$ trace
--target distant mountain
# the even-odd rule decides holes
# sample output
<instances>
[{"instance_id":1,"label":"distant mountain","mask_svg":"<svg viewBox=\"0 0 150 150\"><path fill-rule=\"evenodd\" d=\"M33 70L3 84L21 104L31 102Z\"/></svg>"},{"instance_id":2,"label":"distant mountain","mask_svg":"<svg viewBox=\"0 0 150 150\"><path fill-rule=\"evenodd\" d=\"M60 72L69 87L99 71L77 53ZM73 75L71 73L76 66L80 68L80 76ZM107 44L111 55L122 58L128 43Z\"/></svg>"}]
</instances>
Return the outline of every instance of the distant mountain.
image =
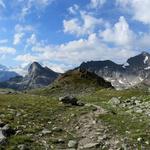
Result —
<instances>
[{"instance_id":1,"label":"distant mountain","mask_svg":"<svg viewBox=\"0 0 150 150\"><path fill-rule=\"evenodd\" d=\"M2 65L0 65L0 82L8 81L10 78L18 76L18 74L16 72L10 71L9 72L8 68Z\"/></svg>"},{"instance_id":2,"label":"distant mountain","mask_svg":"<svg viewBox=\"0 0 150 150\"><path fill-rule=\"evenodd\" d=\"M0 71L8 71L8 68L6 66L0 65Z\"/></svg>"},{"instance_id":3,"label":"distant mountain","mask_svg":"<svg viewBox=\"0 0 150 150\"><path fill-rule=\"evenodd\" d=\"M0 87L3 88L10 88L18 90L23 90L37 88L43 87L48 85L52 83L59 75L59 73L57 73L46 67L42 67L39 63L35 62L31 64L28 70L28 74L24 77L20 76L14 77L16 78L11 78L10 80L6 82L0 83Z\"/></svg>"},{"instance_id":4,"label":"distant mountain","mask_svg":"<svg viewBox=\"0 0 150 150\"><path fill-rule=\"evenodd\" d=\"M95 61L85 62L80 65L79 68L88 70L89 72L93 72L99 76L102 77L108 81L110 81L115 88L118 89L128 88L133 87L140 84L145 82L146 84L150 85L150 54L146 52L142 52L142 53L134 57L128 59L126 63L124 64L117 64L109 60L103 61Z\"/></svg>"}]
</instances>

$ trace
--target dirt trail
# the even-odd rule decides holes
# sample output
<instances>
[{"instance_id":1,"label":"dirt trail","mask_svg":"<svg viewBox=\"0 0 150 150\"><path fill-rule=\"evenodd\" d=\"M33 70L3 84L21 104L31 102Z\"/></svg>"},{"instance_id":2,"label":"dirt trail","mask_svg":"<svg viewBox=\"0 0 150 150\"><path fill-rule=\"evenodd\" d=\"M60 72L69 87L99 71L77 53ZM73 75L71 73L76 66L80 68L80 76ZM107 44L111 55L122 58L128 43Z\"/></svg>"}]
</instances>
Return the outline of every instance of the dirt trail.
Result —
<instances>
[{"instance_id":1,"label":"dirt trail","mask_svg":"<svg viewBox=\"0 0 150 150\"><path fill-rule=\"evenodd\" d=\"M108 113L107 111L99 106L92 104L86 104L86 106L91 106L95 109L87 114L81 116L78 121L76 126L77 130L76 131L79 138L79 141L77 150L99 150L106 149L113 150L117 150L120 145L122 145L117 136L109 132L109 127L107 126L99 119L98 118L99 115Z\"/></svg>"}]
</instances>

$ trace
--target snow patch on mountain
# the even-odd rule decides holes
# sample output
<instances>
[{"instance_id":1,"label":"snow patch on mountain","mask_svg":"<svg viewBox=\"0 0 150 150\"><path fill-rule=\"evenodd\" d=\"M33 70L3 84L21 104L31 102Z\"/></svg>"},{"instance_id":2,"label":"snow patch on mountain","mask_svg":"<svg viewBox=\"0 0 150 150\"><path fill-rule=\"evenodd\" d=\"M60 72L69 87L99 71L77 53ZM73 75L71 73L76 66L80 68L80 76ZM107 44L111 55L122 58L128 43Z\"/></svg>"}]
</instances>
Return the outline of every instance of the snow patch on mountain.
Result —
<instances>
[{"instance_id":1,"label":"snow patch on mountain","mask_svg":"<svg viewBox=\"0 0 150 150\"><path fill-rule=\"evenodd\" d=\"M145 55L144 64L146 64L149 58L150 57L146 56Z\"/></svg>"},{"instance_id":2,"label":"snow patch on mountain","mask_svg":"<svg viewBox=\"0 0 150 150\"><path fill-rule=\"evenodd\" d=\"M149 66L145 68L143 69L145 70L149 70L150 68L150 66Z\"/></svg>"},{"instance_id":3,"label":"snow patch on mountain","mask_svg":"<svg viewBox=\"0 0 150 150\"><path fill-rule=\"evenodd\" d=\"M128 62L127 62L121 67L125 68L130 65L129 64Z\"/></svg>"}]
</instances>

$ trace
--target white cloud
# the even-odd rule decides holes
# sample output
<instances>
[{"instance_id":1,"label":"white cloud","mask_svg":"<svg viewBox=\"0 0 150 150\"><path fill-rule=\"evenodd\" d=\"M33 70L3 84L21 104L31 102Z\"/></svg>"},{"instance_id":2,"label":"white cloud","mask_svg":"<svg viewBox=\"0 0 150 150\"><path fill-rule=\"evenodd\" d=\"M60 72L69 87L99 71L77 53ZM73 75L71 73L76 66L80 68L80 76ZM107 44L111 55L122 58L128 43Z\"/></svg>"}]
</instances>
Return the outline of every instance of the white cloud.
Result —
<instances>
[{"instance_id":1,"label":"white cloud","mask_svg":"<svg viewBox=\"0 0 150 150\"><path fill-rule=\"evenodd\" d=\"M20 15L19 13L20 19L24 19L31 11L33 8L37 9L38 11L42 10L56 0L28 0L24 1L22 0L18 0L18 3L22 4L23 6L21 10L21 11Z\"/></svg>"},{"instance_id":2,"label":"white cloud","mask_svg":"<svg viewBox=\"0 0 150 150\"><path fill-rule=\"evenodd\" d=\"M14 45L18 45L21 41L24 35L24 33L17 33L14 35L14 39L13 43Z\"/></svg>"},{"instance_id":3,"label":"white cloud","mask_svg":"<svg viewBox=\"0 0 150 150\"><path fill-rule=\"evenodd\" d=\"M91 0L89 7L92 8L99 8L103 6L106 2L106 0Z\"/></svg>"},{"instance_id":4,"label":"white cloud","mask_svg":"<svg viewBox=\"0 0 150 150\"><path fill-rule=\"evenodd\" d=\"M102 60L109 59L114 60L119 62L120 61L122 62L126 60L129 56L133 56L136 52L129 49L121 48L110 48L101 41L96 35L97 34L90 34L87 39L81 39L68 42L69 43L54 46L48 45L40 47L33 47L32 49L36 55L28 55L30 54L19 56L18 55L17 60L25 62L30 62L34 60L37 60L41 62L51 61L58 62L57 64L64 64L73 66L74 64L79 65L81 62L91 60Z\"/></svg>"},{"instance_id":5,"label":"white cloud","mask_svg":"<svg viewBox=\"0 0 150 150\"><path fill-rule=\"evenodd\" d=\"M74 5L68 8L69 13L72 14L76 14L79 9L79 6L76 4L74 4Z\"/></svg>"},{"instance_id":6,"label":"white cloud","mask_svg":"<svg viewBox=\"0 0 150 150\"><path fill-rule=\"evenodd\" d=\"M103 20L104 19L98 18L97 18L91 15L86 12L81 11L80 13L81 17L81 19L77 18L75 18L68 20L64 20L63 22L64 28L64 32L67 33L74 34L78 36L81 35L87 35L92 33L93 31L94 33L95 28L99 25L105 24Z\"/></svg>"},{"instance_id":7,"label":"white cloud","mask_svg":"<svg viewBox=\"0 0 150 150\"><path fill-rule=\"evenodd\" d=\"M122 18L121 16L119 20L112 28L110 27L106 28L106 30L102 31L100 34L100 35L105 42L111 42L117 45L122 46L128 46L133 44L135 37L135 36L132 30L130 29L128 24L125 18L122 15Z\"/></svg>"},{"instance_id":8,"label":"white cloud","mask_svg":"<svg viewBox=\"0 0 150 150\"><path fill-rule=\"evenodd\" d=\"M21 44L20 43L25 35L25 33L29 32L33 32L34 30L32 26L28 25L23 25L17 24L15 27L15 32L13 42L14 46L15 45Z\"/></svg>"},{"instance_id":9,"label":"white cloud","mask_svg":"<svg viewBox=\"0 0 150 150\"><path fill-rule=\"evenodd\" d=\"M6 8L6 6L4 2L2 1L4 0L0 0L0 6L4 8Z\"/></svg>"},{"instance_id":10,"label":"white cloud","mask_svg":"<svg viewBox=\"0 0 150 150\"><path fill-rule=\"evenodd\" d=\"M133 19L134 19L141 22L145 24L150 24L150 10L149 12L150 4L150 0L116 0L117 4L117 5L121 6L126 10L133 15Z\"/></svg>"},{"instance_id":11,"label":"white cloud","mask_svg":"<svg viewBox=\"0 0 150 150\"><path fill-rule=\"evenodd\" d=\"M34 28L32 26L28 25L23 25L17 24L15 27L15 31L18 32L30 32L34 31Z\"/></svg>"},{"instance_id":12,"label":"white cloud","mask_svg":"<svg viewBox=\"0 0 150 150\"><path fill-rule=\"evenodd\" d=\"M0 54L15 54L16 50L14 48L10 47L0 47Z\"/></svg>"},{"instance_id":13,"label":"white cloud","mask_svg":"<svg viewBox=\"0 0 150 150\"><path fill-rule=\"evenodd\" d=\"M29 54L19 55L15 58L15 60L28 63L31 63L38 60L38 58L37 57L32 55L28 53Z\"/></svg>"},{"instance_id":14,"label":"white cloud","mask_svg":"<svg viewBox=\"0 0 150 150\"><path fill-rule=\"evenodd\" d=\"M35 34L33 34L30 36L31 37L27 39L27 44L32 45L38 44L37 43L37 39Z\"/></svg>"}]
</instances>

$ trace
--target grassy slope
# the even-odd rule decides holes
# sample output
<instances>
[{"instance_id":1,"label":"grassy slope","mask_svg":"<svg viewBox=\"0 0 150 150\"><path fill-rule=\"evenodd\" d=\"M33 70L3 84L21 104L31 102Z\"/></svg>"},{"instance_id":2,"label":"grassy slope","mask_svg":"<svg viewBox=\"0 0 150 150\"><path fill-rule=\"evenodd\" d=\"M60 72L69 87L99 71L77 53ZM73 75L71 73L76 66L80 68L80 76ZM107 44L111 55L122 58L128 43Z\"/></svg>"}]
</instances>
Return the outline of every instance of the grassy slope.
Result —
<instances>
[{"instance_id":1,"label":"grassy slope","mask_svg":"<svg viewBox=\"0 0 150 150\"><path fill-rule=\"evenodd\" d=\"M72 126L82 114L88 113L92 109L89 107L67 107L59 103L57 98L49 96L27 95L20 94L16 95L0 95L0 119L6 123L9 123L14 128L21 131L21 133L17 135L11 137L8 141L7 149L17 149L17 145L26 143L32 149L43 149L42 140L46 140L48 144L50 144L53 149L66 148L67 140L76 138L76 134L73 132L68 132L74 130L66 128ZM150 135L149 128L150 118L140 114L140 115L135 113L131 114L126 113L124 109L117 108L113 108L108 102L109 99L113 97L122 97L122 101L133 96L140 96L147 99L150 99L150 94L144 91L132 90L118 91L107 89L101 89L91 94L81 95L78 96L81 100L87 103L91 103L99 105L108 110L109 114L100 115L98 118L110 126L110 132L112 129L112 132L116 131L117 134L123 137L127 137L128 143L131 145L137 144L140 150L142 144L143 145L148 148L150 145L145 144L146 141L150 141ZM44 135L40 137L41 131L45 128L53 132L49 135ZM52 130L55 126L64 130L60 132L52 131ZM57 139L63 139L65 140L63 144L57 144ZM140 136L143 140L140 142L136 141ZM20 114L17 118L16 115L19 112Z\"/></svg>"},{"instance_id":2,"label":"grassy slope","mask_svg":"<svg viewBox=\"0 0 150 150\"><path fill-rule=\"evenodd\" d=\"M22 95L0 95L0 119L3 122L10 124L13 128L18 130L21 132L16 135L13 136L8 139L8 143L5 147L5 149L13 150L17 150L17 146L20 144L27 144L30 150L31 149L40 150L44 149L42 141L45 140L48 144L52 146L53 149L59 149L59 147L57 146L61 146L61 148L65 148L67 143L68 139L72 139L74 138L72 134L70 134L67 130L68 124L70 124L75 121L77 117L79 117L82 113L86 113L88 112L90 108L71 107L71 108L65 106L59 103L57 99L49 97L45 97L29 95L25 95L21 94ZM45 128L49 130L53 132L49 135L41 135L41 131ZM64 143L61 144L61 145L57 145L57 140L60 139L64 139ZM62 129L62 131L53 131L51 130L56 127L59 129ZM16 115L20 112L19 116ZM0 149L4 149L1 146Z\"/></svg>"}]
</instances>

